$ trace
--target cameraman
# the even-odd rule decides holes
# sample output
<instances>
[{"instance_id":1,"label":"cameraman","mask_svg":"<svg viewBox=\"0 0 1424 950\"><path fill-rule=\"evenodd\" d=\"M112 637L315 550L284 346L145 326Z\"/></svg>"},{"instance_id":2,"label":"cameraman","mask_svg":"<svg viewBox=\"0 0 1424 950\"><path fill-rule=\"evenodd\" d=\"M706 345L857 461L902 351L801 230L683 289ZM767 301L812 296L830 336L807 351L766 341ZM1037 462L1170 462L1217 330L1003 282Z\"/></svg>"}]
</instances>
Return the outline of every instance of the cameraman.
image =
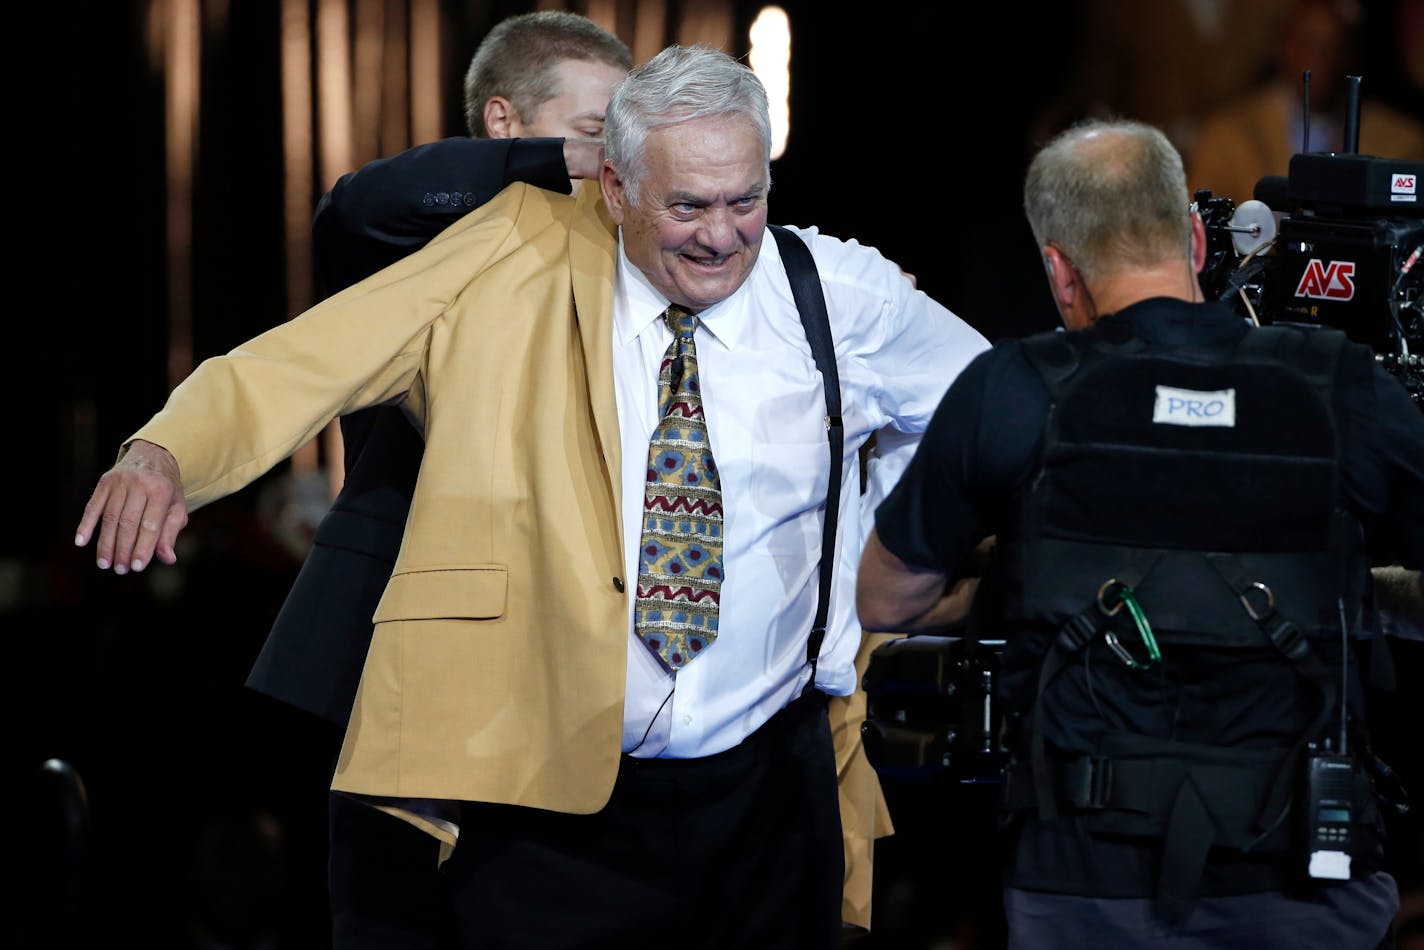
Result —
<instances>
[{"instance_id":1,"label":"cameraman","mask_svg":"<svg viewBox=\"0 0 1424 950\"><path fill-rule=\"evenodd\" d=\"M1138 123L1093 121L1069 129L1037 154L1027 174L1025 206L1066 332L1002 342L970 364L946 394L909 470L880 509L860 569L857 604L866 629L924 632L942 628L962 613L951 586L976 543L996 535L998 549L977 596L1007 639L1000 682L1013 752L1004 787L1006 911L1012 947L1126 946L1374 948L1384 941L1399 900L1393 877L1381 871L1382 830L1356 669L1342 638L1359 634L1371 563L1424 565L1424 417L1369 352L1333 330L1256 328L1203 296L1197 278L1205 256L1205 229L1190 208L1180 156L1158 130ZM1305 762L1326 749L1353 757L1342 766L1352 793L1349 845L1306 845Z\"/></svg>"}]
</instances>

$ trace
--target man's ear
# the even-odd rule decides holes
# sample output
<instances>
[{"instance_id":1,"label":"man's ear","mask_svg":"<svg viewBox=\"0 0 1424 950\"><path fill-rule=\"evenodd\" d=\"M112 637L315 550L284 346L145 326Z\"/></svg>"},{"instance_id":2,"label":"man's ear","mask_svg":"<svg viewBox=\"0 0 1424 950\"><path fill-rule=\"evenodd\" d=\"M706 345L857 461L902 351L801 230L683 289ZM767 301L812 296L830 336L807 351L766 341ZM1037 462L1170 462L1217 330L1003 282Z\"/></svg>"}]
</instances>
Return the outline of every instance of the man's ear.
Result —
<instances>
[{"instance_id":1,"label":"man's ear","mask_svg":"<svg viewBox=\"0 0 1424 950\"><path fill-rule=\"evenodd\" d=\"M501 96L493 96L484 104L483 115L487 137L493 139L504 139L520 137L523 131L523 125L517 112L509 100Z\"/></svg>"},{"instance_id":2,"label":"man's ear","mask_svg":"<svg viewBox=\"0 0 1424 950\"><path fill-rule=\"evenodd\" d=\"M599 180L606 206L613 221L620 226L623 222L626 196L623 182L612 162L605 160L600 171Z\"/></svg>"},{"instance_id":3,"label":"man's ear","mask_svg":"<svg viewBox=\"0 0 1424 950\"><path fill-rule=\"evenodd\" d=\"M1042 251L1046 272L1055 301L1062 305L1072 306L1076 298L1078 275L1068 260L1056 246L1046 245Z\"/></svg>"},{"instance_id":4,"label":"man's ear","mask_svg":"<svg viewBox=\"0 0 1424 950\"><path fill-rule=\"evenodd\" d=\"M1207 253L1207 240L1203 221L1194 209L1191 213L1191 226L1190 249L1193 269L1193 273L1199 273L1204 266Z\"/></svg>"}]
</instances>

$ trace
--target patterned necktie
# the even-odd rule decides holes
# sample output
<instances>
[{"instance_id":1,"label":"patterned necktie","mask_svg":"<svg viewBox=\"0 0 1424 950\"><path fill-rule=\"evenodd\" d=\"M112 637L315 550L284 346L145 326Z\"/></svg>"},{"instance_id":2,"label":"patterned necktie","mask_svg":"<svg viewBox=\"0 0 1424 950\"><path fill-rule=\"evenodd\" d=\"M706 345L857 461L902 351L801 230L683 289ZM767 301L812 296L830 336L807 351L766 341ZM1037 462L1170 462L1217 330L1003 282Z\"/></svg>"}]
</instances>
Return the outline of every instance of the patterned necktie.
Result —
<instances>
[{"instance_id":1,"label":"patterned necktie","mask_svg":"<svg viewBox=\"0 0 1424 950\"><path fill-rule=\"evenodd\" d=\"M659 377L660 420L650 442L635 612L635 632L670 671L677 671L701 653L716 638L723 567L723 516L719 474L713 459L702 407L694 337L697 317L673 305L663 315L675 337L663 357Z\"/></svg>"}]
</instances>

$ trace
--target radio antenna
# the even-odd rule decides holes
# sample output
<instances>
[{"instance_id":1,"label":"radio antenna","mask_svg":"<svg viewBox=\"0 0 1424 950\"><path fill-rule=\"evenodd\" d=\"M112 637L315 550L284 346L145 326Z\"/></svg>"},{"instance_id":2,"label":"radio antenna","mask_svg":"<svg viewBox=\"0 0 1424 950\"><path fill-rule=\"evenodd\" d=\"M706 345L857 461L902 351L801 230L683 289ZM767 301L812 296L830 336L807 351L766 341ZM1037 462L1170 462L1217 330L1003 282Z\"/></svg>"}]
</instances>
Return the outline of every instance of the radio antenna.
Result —
<instances>
[{"instance_id":1,"label":"radio antenna","mask_svg":"<svg viewBox=\"0 0 1424 950\"><path fill-rule=\"evenodd\" d=\"M1359 127L1360 117L1360 92L1361 76L1346 76L1347 84L1347 93L1343 143L1343 152L1347 154L1355 154L1358 150Z\"/></svg>"},{"instance_id":2,"label":"radio antenna","mask_svg":"<svg viewBox=\"0 0 1424 950\"><path fill-rule=\"evenodd\" d=\"M1310 82L1311 72L1307 68L1303 73L1303 83L1304 101L1302 154L1309 152L1311 110L1310 109Z\"/></svg>"},{"instance_id":3,"label":"radio antenna","mask_svg":"<svg viewBox=\"0 0 1424 950\"><path fill-rule=\"evenodd\" d=\"M1347 754L1347 737L1348 733L1347 720L1347 702L1349 679L1348 675L1349 649L1348 627L1343 598L1337 598L1337 606L1339 611L1342 647L1341 664L1340 725L1338 753L1342 755Z\"/></svg>"}]
</instances>

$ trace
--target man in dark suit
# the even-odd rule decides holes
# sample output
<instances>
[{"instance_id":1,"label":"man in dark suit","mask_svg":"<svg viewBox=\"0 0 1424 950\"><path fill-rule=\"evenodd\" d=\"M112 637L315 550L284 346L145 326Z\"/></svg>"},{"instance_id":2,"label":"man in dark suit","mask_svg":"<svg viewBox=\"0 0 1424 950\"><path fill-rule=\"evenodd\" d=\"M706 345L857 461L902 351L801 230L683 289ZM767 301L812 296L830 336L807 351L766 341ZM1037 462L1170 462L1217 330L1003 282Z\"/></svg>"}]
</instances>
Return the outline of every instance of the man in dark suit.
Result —
<instances>
[{"instance_id":1,"label":"man in dark suit","mask_svg":"<svg viewBox=\"0 0 1424 950\"><path fill-rule=\"evenodd\" d=\"M469 137L454 137L418 146L344 176L319 202L312 229L319 291L327 297L415 252L452 223L516 180L566 193L583 178L596 176L602 160L603 113L611 92L632 65L628 46L584 17L559 11L508 17L493 28L475 53L463 84ZM372 633L372 617L398 552L424 447L423 438L398 408L360 410L342 419L345 477L342 489L316 531L312 547L247 681L251 688L333 723L333 753L351 710ZM397 819L335 793L330 797L330 893L335 946L442 947L450 913L445 879L436 871L437 841Z\"/></svg>"}]
</instances>

